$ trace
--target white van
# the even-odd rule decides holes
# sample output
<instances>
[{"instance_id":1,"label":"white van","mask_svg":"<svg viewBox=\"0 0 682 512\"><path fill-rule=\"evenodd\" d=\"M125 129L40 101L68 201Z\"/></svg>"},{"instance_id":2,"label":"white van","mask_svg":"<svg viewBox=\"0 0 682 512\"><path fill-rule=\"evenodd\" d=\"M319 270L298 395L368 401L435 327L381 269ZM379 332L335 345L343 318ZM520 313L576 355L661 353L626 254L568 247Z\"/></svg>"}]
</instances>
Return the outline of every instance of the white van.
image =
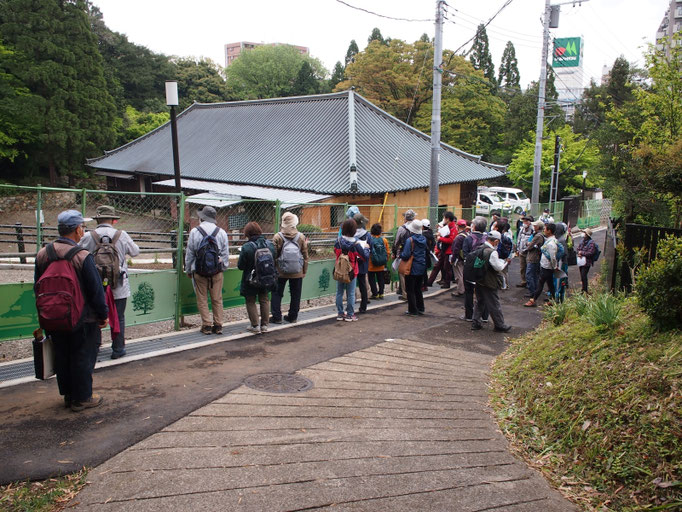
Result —
<instances>
[{"instance_id":1,"label":"white van","mask_svg":"<svg viewBox=\"0 0 682 512\"><path fill-rule=\"evenodd\" d=\"M487 189L483 190L479 190L477 194L477 198L475 206L476 215L483 215L488 216L496 212L498 215L502 215L504 211L508 211L511 209L511 205L500 197L498 194Z\"/></svg>"},{"instance_id":2,"label":"white van","mask_svg":"<svg viewBox=\"0 0 682 512\"><path fill-rule=\"evenodd\" d=\"M504 201L510 204L513 212L519 214L524 211L529 212L531 204L530 200L521 189L504 187L489 187L487 190L496 194L501 197Z\"/></svg>"}]
</instances>

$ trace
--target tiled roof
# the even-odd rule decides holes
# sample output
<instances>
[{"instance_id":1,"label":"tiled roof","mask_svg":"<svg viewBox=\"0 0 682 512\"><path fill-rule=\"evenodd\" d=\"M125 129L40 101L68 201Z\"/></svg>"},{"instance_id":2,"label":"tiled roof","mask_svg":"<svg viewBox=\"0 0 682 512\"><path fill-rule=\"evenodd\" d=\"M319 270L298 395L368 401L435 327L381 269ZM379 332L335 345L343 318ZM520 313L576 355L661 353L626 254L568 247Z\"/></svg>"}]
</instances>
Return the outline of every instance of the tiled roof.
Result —
<instances>
[{"instance_id":1,"label":"tiled roof","mask_svg":"<svg viewBox=\"0 0 682 512\"><path fill-rule=\"evenodd\" d=\"M185 178L307 191L324 194L344 194L350 191L349 168L349 99L353 97L358 194L379 193L428 187L430 170L430 138L388 114L357 94L346 92L311 96L210 104L194 104L178 116L178 132L181 175ZM92 167L101 170L173 176L170 124L167 123L140 138L87 162ZM481 162L479 158L442 143L440 162L440 184L488 179L500 176L505 168Z\"/></svg>"}]
</instances>

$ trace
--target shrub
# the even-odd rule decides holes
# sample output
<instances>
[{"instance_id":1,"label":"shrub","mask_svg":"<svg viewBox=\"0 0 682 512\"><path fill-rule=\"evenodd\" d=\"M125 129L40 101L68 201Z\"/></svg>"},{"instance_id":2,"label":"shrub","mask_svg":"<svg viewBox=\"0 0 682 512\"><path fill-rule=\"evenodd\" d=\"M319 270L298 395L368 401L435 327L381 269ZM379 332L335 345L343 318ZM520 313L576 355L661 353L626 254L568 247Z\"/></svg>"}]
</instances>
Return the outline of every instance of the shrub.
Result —
<instances>
[{"instance_id":1,"label":"shrub","mask_svg":"<svg viewBox=\"0 0 682 512\"><path fill-rule=\"evenodd\" d=\"M620 315L622 307L622 300L608 293L604 293L591 299L587 308L587 319L590 324L596 327L611 329L618 325L620 319Z\"/></svg>"},{"instance_id":2,"label":"shrub","mask_svg":"<svg viewBox=\"0 0 682 512\"><path fill-rule=\"evenodd\" d=\"M322 229L318 226L306 224L299 224L297 227L298 231L302 233L321 233Z\"/></svg>"},{"instance_id":3,"label":"shrub","mask_svg":"<svg viewBox=\"0 0 682 512\"><path fill-rule=\"evenodd\" d=\"M658 242L657 258L639 271L636 287L637 298L641 306L659 329L664 330L676 328L682 324L682 237L669 236L665 239Z\"/></svg>"},{"instance_id":4,"label":"shrub","mask_svg":"<svg viewBox=\"0 0 682 512\"><path fill-rule=\"evenodd\" d=\"M573 296L570 300L572 305L577 315L581 317L586 314L590 304L590 300L588 296L584 294L580 294Z\"/></svg>"}]
</instances>

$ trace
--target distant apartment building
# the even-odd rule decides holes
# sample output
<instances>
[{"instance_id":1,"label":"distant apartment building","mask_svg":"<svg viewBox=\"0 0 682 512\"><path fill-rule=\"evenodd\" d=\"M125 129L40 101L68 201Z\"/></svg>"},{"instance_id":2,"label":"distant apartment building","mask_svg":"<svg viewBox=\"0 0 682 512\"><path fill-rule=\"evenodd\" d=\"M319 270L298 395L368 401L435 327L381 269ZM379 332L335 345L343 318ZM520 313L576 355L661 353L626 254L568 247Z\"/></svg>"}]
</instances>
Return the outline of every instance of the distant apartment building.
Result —
<instances>
[{"instance_id":1,"label":"distant apartment building","mask_svg":"<svg viewBox=\"0 0 682 512\"><path fill-rule=\"evenodd\" d=\"M660 24L656 34L656 48L660 50L666 49L666 53L669 53L670 42L664 45L663 38L668 38L668 42L671 40L673 35L682 31L682 0L671 0L668 8Z\"/></svg>"},{"instance_id":2,"label":"distant apartment building","mask_svg":"<svg viewBox=\"0 0 682 512\"><path fill-rule=\"evenodd\" d=\"M257 46L262 46L268 44L272 46L277 46L287 44L285 43L258 43L243 41L239 42L229 43L224 46L225 58L225 67L228 67L243 51L255 48ZM310 48L296 45L288 45L298 50L301 54L305 55L309 54L309 49Z\"/></svg>"}]
</instances>

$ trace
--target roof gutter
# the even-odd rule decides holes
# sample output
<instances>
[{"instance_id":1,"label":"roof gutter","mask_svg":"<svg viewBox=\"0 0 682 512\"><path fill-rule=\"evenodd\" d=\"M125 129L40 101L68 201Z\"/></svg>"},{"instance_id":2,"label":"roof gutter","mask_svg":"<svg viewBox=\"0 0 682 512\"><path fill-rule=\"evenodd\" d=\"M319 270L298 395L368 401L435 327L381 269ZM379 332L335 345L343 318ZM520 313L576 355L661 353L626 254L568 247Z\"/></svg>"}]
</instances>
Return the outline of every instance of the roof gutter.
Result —
<instances>
[{"instance_id":1,"label":"roof gutter","mask_svg":"<svg viewBox=\"0 0 682 512\"><path fill-rule=\"evenodd\" d=\"M349 154L350 172L349 176L350 182L350 191L354 193L358 191L357 176L356 154L355 123L355 101L353 88L350 88L348 96L349 100L348 105L348 116L349 138Z\"/></svg>"}]
</instances>

